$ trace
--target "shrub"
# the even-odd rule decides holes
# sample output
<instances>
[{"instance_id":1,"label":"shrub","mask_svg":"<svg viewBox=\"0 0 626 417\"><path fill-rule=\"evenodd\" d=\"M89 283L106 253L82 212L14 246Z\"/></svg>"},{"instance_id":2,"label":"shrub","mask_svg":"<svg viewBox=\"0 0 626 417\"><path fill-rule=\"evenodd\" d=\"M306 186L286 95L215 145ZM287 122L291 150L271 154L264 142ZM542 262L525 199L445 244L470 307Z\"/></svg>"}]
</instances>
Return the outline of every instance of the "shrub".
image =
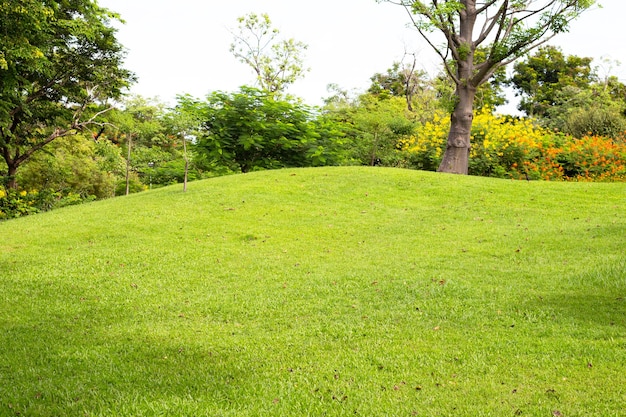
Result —
<instances>
[{"instance_id":1,"label":"shrub","mask_svg":"<svg viewBox=\"0 0 626 417\"><path fill-rule=\"evenodd\" d=\"M608 137L615 137L626 130L626 120L617 109L593 108L582 108L572 110L568 116L565 123L564 130L573 136L581 138L587 135L596 135Z\"/></svg>"},{"instance_id":2,"label":"shrub","mask_svg":"<svg viewBox=\"0 0 626 417\"><path fill-rule=\"evenodd\" d=\"M475 114L471 135L471 143L469 173L473 175L518 179L577 181L626 181L626 144L624 131L615 135L615 139L606 136L588 135L578 138L538 126L532 119L495 115L488 109L483 109ZM417 133L402 141L402 150L408 154L407 159L413 168L428 170L436 170L440 162L447 138L450 123L449 118L440 113L420 128Z\"/></svg>"},{"instance_id":3,"label":"shrub","mask_svg":"<svg viewBox=\"0 0 626 417\"><path fill-rule=\"evenodd\" d=\"M485 109L475 115L471 136L471 143L469 171L471 175L490 176L504 178L510 178L514 168L523 164L524 160L535 153L537 144L542 144L545 131L536 126L531 119L521 119L492 114L489 109Z\"/></svg>"},{"instance_id":4,"label":"shrub","mask_svg":"<svg viewBox=\"0 0 626 417\"><path fill-rule=\"evenodd\" d=\"M408 163L412 168L431 171L435 171L439 165L445 149L450 123L449 117L444 112L440 111L435 113L432 120L425 123L417 128L415 133L403 139L399 143L399 147L408 154Z\"/></svg>"},{"instance_id":5,"label":"shrub","mask_svg":"<svg viewBox=\"0 0 626 417\"><path fill-rule=\"evenodd\" d=\"M76 193L63 194L50 189L27 191L19 191L8 189L0 188L0 220L7 220L50 210L71 205L81 204L87 202L95 200L96 196L82 196Z\"/></svg>"},{"instance_id":6,"label":"shrub","mask_svg":"<svg viewBox=\"0 0 626 417\"><path fill-rule=\"evenodd\" d=\"M25 215L37 213L39 210L35 204L35 195L24 191L20 192L10 189L6 190L0 187L0 220L20 217Z\"/></svg>"},{"instance_id":7,"label":"shrub","mask_svg":"<svg viewBox=\"0 0 626 417\"><path fill-rule=\"evenodd\" d=\"M585 181L626 181L626 143L599 136L586 136L580 139L567 136L563 144L551 143L543 152L541 157L530 159L525 162L526 169L532 172L541 179L550 180Z\"/></svg>"}]
</instances>

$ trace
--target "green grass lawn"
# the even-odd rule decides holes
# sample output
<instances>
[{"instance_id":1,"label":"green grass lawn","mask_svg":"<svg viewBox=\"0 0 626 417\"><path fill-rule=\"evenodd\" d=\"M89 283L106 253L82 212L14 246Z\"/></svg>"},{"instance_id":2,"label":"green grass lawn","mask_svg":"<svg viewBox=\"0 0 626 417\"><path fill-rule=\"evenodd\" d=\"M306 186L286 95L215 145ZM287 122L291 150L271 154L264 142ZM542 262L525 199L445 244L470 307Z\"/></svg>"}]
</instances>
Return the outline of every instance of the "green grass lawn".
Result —
<instances>
[{"instance_id":1,"label":"green grass lawn","mask_svg":"<svg viewBox=\"0 0 626 417\"><path fill-rule=\"evenodd\" d=\"M0 223L0 416L603 416L626 416L626 184L521 182L382 168L319 168L259 172L190 183L187 194L176 186Z\"/></svg>"}]
</instances>

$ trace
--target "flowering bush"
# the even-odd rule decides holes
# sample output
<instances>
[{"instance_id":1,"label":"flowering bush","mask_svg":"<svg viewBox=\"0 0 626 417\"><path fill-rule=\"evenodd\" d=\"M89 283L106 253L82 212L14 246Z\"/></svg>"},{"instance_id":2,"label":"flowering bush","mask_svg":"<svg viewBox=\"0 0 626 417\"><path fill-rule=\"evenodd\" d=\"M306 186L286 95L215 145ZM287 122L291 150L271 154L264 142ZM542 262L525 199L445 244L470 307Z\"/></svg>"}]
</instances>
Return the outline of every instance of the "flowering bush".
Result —
<instances>
[{"instance_id":1,"label":"flowering bush","mask_svg":"<svg viewBox=\"0 0 626 417\"><path fill-rule=\"evenodd\" d=\"M545 131L537 126L529 119L518 119L507 116L492 115L488 108L475 115L472 127L469 171L471 175L492 176L504 178L511 177L511 172L527 158L535 156L545 139Z\"/></svg>"},{"instance_id":2,"label":"flowering bush","mask_svg":"<svg viewBox=\"0 0 626 417\"><path fill-rule=\"evenodd\" d=\"M516 169L518 173L526 171L534 178L549 180L592 181L626 181L626 143L608 138L597 136L588 136L578 139L567 136L563 142L555 141L549 144L543 149L541 154L536 157L525 160L522 170Z\"/></svg>"},{"instance_id":3,"label":"flowering bush","mask_svg":"<svg viewBox=\"0 0 626 417\"><path fill-rule=\"evenodd\" d=\"M0 188L0 220L5 220L37 213L71 205L79 204L95 200L95 196L91 196L83 197L75 193L62 194L49 189L39 191L35 190L31 191L19 191L8 189Z\"/></svg>"},{"instance_id":4,"label":"flowering bush","mask_svg":"<svg viewBox=\"0 0 626 417\"><path fill-rule=\"evenodd\" d=\"M447 137L450 125L450 117L439 111L434 114L433 119L418 127L417 132L399 141L398 147L407 154L408 165L413 168L432 171L436 170L441 160L446 145Z\"/></svg>"},{"instance_id":5,"label":"flowering bush","mask_svg":"<svg viewBox=\"0 0 626 417\"><path fill-rule=\"evenodd\" d=\"M0 220L18 217L39 212L39 210L35 205L35 197L32 193L28 193L25 191L19 192L11 189L5 190L0 187Z\"/></svg>"},{"instance_id":6,"label":"flowering bush","mask_svg":"<svg viewBox=\"0 0 626 417\"><path fill-rule=\"evenodd\" d=\"M519 179L578 181L626 181L626 149L625 132L614 139L600 136L587 136L576 138L543 128L535 124L532 119L495 115L487 108L475 114L472 128L469 173L475 175ZM408 154L407 160L414 169L436 170L443 154L450 124L449 117L439 113L430 121L421 126L417 133L403 140L401 144L402 150Z\"/></svg>"}]
</instances>

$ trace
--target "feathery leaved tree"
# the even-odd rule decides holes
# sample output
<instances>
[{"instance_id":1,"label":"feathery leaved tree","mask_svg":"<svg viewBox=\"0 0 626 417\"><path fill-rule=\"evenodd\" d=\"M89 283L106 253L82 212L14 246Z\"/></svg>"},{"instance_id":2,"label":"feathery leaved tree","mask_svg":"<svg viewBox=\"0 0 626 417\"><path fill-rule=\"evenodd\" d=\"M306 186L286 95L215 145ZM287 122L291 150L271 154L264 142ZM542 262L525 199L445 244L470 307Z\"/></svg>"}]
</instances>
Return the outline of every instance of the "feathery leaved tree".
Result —
<instances>
[{"instance_id":1,"label":"feathery leaved tree","mask_svg":"<svg viewBox=\"0 0 626 417\"><path fill-rule=\"evenodd\" d=\"M569 23L594 4L594 0L434 0L427 1L413 0L376 0L399 5L406 9L416 29L442 60L446 72L455 84L455 104L451 116L451 124L445 152L439 168L440 172L467 174L469 165L470 135L473 117L473 106L477 88L489 80L494 72L546 42L558 33L567 31ZM478 47L484 48L486 55L482 60L475 60ZM441 45L434 36L433 32L443 36Z\"/></svg>"},{"instance_id":2,"label":"feathery leaved tree","mask_svg":"<svg viewBox=\"0 0 626 417\"><path fill-rule=\"evenodd\" d=\"M272 22L267 14L258 15L253 12L245 16L238 18L238 32L233 32L234 40L230 47L231 53L241 62L246 64L252 68L256 75L258 84L261 89L271 93L282 93L291 84L304 75L308 70L304 65L303 55L308 46L291 38L284 40L279 38L280 31L272 26Z\"/></svg>"}]
</instances>

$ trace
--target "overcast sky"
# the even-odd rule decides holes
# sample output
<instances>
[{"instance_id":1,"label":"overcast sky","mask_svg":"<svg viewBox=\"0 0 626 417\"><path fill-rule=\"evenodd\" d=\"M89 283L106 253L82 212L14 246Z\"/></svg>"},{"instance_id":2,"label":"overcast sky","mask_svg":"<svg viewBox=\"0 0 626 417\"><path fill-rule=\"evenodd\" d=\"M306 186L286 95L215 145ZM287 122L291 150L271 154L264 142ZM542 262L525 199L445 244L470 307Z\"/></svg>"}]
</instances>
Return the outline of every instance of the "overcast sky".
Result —
<instances>
[{"instance_id":1,"label":"overcast sky","mask_svg":"<svg viewBox=\"0 0 626 417\"><path fill-rule=\"evenodd\" d=\"M328 95L327 84L334 83L345 89L363 91L369 86L369 79L375 72L384 72L395 61L401 60L405 51L416 54L419 66L433 75L440 69L440 63L424 40L408 25L408 17L402 7L368 0L97 0L100 5L120 14L126 23L119 28L118 38L128 51L126 67L136 73L140 81L131 89L132 93L173 103L176 95L186 93L200 98L215 90L233 91L242 85L253 85L254 76L250 68L237 61L229 51L238 17L251 13L267 13L282 35L309 44L305 61L311 71L293 85L289 92L304 99L307 104L317 105ZM599 66L602 75L608 72L626 83L626 51L624 31L626 11L626 0L600 0L601 7L587 11L571 25L569 33L557 35L549 44L561 47L566 54L594 58L593 65ZM612 64L602 63L607 58Z\"/></svg>"}]
</instances>

